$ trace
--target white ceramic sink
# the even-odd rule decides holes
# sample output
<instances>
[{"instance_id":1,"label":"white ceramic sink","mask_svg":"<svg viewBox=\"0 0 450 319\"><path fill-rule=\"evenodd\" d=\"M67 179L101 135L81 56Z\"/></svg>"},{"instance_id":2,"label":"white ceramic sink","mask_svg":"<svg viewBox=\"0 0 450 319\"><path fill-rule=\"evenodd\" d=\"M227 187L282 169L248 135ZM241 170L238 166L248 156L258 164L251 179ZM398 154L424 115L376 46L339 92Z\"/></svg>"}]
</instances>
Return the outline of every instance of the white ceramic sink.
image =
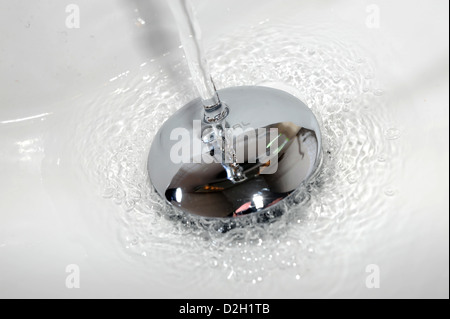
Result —
<instances>
[{"instance_id":1,"label":"white ceramic sink","mask_svg":"<svg viewBox=\"0 0 450 319\"><path fill-rule=\"evenodd\" d=\"M339 234L349 234L347 240L334 240L332 236L308 236L310 245L328 248L327 254L313 253L306 257L310 262L300 277L281 264L266 271L261 281L241 280L230 275L220 256L213 259L213 266L205 265L195 249L180 245L185 235L167 235L164 230L171 229L168 221L160 220L166 226L153 228L150 245L139 253L129 247L129 233L136 234L141 219L127 216L134 208L110 199L102 176L118 171L102 171L116 155L108 138L112 134L121 148L121 130L108 120L116 105L130 104L126 116L143 109L133 102L141 91L158 92L152 83L142 88L139 83L162 71L174 77L176 85L189 87L189 80L173 67L183 61L176 28L167 4L161 0L75 0L80 12L80 28L70 28L72 10L68 3L55 0L1 0L2 17L0 24L0 297L48 297L67 298L90 297L154 297L277 298L352 297L371 298L390 297L449 297L449 234L448 165L449 161L448 122L448 1L384 1L242 1L193 1L203 32L205 50L210 59L220 55L220 47L230 51L241 34L256 34L245 41L258 44L259 33L298 29L317 43L332 39L361 51L374 67L377 84L383 89L384 119L379 126L392 150L389 170L381 173L388 186L378 193L364 193L354 204L363 208L366 198L374 198L383 208L366 219L347 219L345 210L341 214ZM380 288L368 288L366 282L372 264L379 266ZM72 270L68 264L79 268L80 288L68 288L66 281ZM127 141L142 141L139 126L134 130L127 127ZM147 173L140 163L135 166L144 182ZM138 159L144 159L147 151L144 147L136 152ZM136 97L125 94L137 86ZM168 106L168 114L182 105ZM301 92L305 100L316 98ZM145 197L140 196L140 204L145 206ZM357 181L363 186L371 180ZM228 83L219 76L218 83ZM211 62L213 75L215 62Z\"/></svg>"}]
</instances>

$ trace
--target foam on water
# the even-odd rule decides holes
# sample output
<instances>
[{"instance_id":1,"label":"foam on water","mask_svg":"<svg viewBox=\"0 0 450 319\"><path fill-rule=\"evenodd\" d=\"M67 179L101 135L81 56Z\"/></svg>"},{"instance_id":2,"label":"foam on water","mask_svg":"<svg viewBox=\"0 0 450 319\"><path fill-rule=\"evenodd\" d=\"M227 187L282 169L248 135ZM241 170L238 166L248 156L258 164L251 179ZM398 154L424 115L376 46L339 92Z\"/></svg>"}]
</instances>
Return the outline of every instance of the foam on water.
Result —
<instances>
[{"instance_id":1,"label":"foam on water","mask_svg":"<svg viewBox=\"0 0 450 319\"><path fill-rule=\"evenodd\" d=\"M365 54L353 45L325 37L309 36L301 28L285 25L259 25L239 34L221 37L206 50L212 73L218 88L243 85L265 85L283 89L298 97L310 107L321 122L324 155L321 173L286 207L287 213L270 223L249 225L223 234L200 227L196 218L175 220L164 216L175 214L152 190L146 168L147 157L153 136L164 121L176 110L195 97L194 89L187 80L189 70L181 58L168 69L163 67L164 58L143 64L138 71L126 73L99 91L89 105L78 112L78 127L73 146L83 171L100 194L121 207L121 215L110 217L121 219L121 227L117 231L124 249L132 255L145 257L146 262L152 267L177 276L190 276L192 282L204 283L213 277L255 283L263 281L276 269L284 269L294 281L307 276L321 256L334 255L342 247L349 247L353 241L364 241L364 231L380 229L386 221L384 203L397 192L388 183L395 151L391 142L400 136L400 131L391 126L385 107L385 97L376 80L376 67Z\"/></svg>"}]
</instances>

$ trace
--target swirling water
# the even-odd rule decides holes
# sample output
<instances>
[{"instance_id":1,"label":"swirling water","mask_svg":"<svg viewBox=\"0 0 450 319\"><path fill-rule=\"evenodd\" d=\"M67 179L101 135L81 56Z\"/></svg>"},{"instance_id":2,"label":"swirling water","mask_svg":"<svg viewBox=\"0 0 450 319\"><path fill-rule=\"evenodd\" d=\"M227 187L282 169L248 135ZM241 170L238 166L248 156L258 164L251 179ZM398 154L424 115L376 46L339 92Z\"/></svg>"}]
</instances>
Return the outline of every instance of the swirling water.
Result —
<instances>
[{"instance_id":1,"label":"swirling water","mask_svg":"<svg viewBox=\"0 0 450 319\"><path fill-rule=\"evenodd\" d=\"M154 135L165 119L190 100L196 97L195 91L188 80L188 69L179 52L173 52L158 59L144 62L134 71L128 71L112 79L109 84L99 90L86 106L74 113L73 121L77 121L77 130L72 139L73 155L82 165L81 170L98 194L120 206L120 214L110 217L120 219L120 226L117 230L121 247L131 256L142 256L148 266L167 274L189 277L191 283L207 282L213 278L246 282L256 284L269 278L278 270L284 271L291 280L299 280L312 274L314 268L329 259L346 258L340 254L342 247L354 247L351 243L364 241L364 232L380 230L386 222L385 204L397 191L390 186L390 176L398 151L391 142L401 136L401 131L391 125L381 84L377 82L376 66L362 50L350 43L342 43L326 36L308 35L302 28L286 25L259 25L239 34L220 37L206 49L212 73L218 88L243 85L264 85L283 89L298 97L310 107L319 119L323 135L323 166L318 176L297 195L297 200L286 207L287 213L270 223L249 225L223 234L199 226L195 219L189 222L164 217L173 213L151 188L146 169L147 156ZM171 63L165 63L172 57Z\"/></svg>"}]
</instances>

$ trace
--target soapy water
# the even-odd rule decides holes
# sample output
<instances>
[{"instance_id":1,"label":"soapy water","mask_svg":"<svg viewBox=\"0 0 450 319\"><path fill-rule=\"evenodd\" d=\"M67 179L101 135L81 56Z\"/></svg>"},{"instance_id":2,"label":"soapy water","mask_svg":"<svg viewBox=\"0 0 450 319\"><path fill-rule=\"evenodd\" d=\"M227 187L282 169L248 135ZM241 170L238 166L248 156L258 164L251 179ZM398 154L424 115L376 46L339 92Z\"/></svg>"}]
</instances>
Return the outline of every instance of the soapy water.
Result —
<instances>
[{"instance_id":1,"label":"soapy water","mask_svg":"<svg viewBox=\"0 0 450 319\"><path fill-rule=\"evenodd\" d=\"M265 85L285 90L299 98L312 109L320 123L323 136L323 163L320 173L288 202L283 204L284 214L265 223L250 223L246 227L233 229L225 233L216 232L217 224L175 212L153 190L149 180L146 165L152 139L163 122L179 108L196 97L195 90L187 79L189 72L183 59L176 59L170 70L161 63L175 53L142 64L138 71L125 73L111 80L111 84L98 92L89 105L79 113L77 134L73 139L75 153L82 165L82 170L101 196L112 201L121 208L120 219L119 239L125 249L131 256L143 256L148 264L178 276L191 276L193 281L207 282L211 277L255 283L265 280L276 269L284 269L294 281L307 276L317 261L336 253L339 247L350 247L354 241L364 241L364 231L381 229L386 221L385 203L397 192L389 184L397 151L391 142L401 136L401 132L392 126L385 105L385 97L377 82L375 65L354 45L315 35L310 37L301 28L290 26L259 25L237 35L219 37L206 51L217 88L246 85Z\"/></svg>"}]
</instances>

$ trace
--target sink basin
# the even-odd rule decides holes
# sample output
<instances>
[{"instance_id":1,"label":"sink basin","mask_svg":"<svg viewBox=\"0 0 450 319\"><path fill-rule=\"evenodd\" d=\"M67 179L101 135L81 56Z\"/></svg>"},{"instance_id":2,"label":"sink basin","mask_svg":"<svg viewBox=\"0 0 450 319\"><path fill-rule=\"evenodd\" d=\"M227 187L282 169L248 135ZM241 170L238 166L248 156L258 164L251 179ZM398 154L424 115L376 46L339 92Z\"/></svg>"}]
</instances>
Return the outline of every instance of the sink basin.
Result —
<instances>
[{"instance_id":1,"label":"sink basin","mask_svg":"<svg viewBox=\"0 0 450 319\"><path fill-rule=\"evenodd\" d=\"M325 136L323 173L292 206L290 214L258 230L241 229L222 237L166 217L167 207L159 200L148 181L146 161L153 136L166 118L197 95L191 84L170 10L163 1L79 0L75 9L55 0L1 1L0 42L0 297L114 298L118 297L181 298L449 298L448 107L448 1L379 1L373 6L355 0L344 3L321 0L308 3L291 0L282 3L271 1L192 1L203 30L204 45L218 88L243 85L261 85L286 90L306 103L320 119Z\"/></svg>"}]
</instances>

